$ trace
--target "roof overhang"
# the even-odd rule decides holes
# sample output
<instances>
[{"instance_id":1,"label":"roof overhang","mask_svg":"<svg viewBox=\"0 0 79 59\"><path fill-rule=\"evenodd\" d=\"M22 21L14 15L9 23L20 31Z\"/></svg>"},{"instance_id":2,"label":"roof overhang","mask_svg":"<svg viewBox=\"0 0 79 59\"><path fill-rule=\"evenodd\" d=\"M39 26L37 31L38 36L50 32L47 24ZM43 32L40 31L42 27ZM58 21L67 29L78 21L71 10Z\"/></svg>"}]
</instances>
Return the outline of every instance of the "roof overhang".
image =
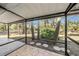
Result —
<instances>
[{"instance_id":1,"label":"roof overhang","mask_svg":"<svg viewBox=\"0 0 79 59\"><path fill-rule=\"evenodd\" d=\"M0 6L1 4L0 9L0 22L8 23L21 20L25 19L28 20L35 19L36 17L36 19L40 18L41 19L53 17L63 16L64 14L64 13L69 5L69 3L1 3Z\"/></svg>"}]
</instances>

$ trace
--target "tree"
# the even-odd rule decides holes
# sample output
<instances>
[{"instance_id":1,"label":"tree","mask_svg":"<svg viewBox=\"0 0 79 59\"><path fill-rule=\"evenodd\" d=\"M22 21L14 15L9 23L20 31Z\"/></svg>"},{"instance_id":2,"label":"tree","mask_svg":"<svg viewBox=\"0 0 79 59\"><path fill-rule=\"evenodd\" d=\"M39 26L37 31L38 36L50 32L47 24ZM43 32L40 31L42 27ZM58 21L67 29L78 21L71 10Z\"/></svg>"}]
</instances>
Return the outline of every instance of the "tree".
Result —
<instances>
[{"instance_id":1,"label":"tree","mask_svg":"<svg viewBox=\"0 0 79 59\"><path fill-rule=\"evenodd\" d=\"M38 21L38 34L37 39L41 39L39 38L40 32L39 20Z\"/></svg>"},{"instance_id":2,"label":"tree","mask_svg":"<svg viewBox=\"0 0 79 59\"><path fill-rule=\"evenodd\" d=\"M47 18L46 20L45 18L44 22L44 26L47 27L48 23L49 23Z\"/></svg>"},{"instance_id":3,"label":"tree","mask_svg":"<svg viewBox=\"0 0 79 59\"><path fill-rule=\"evenodd\" d=\"M31 28L32 36L32 40L36 39L35 38L34 35L34 31L33 20L31 23Z\"/></svg>"},{"instance_id":4,"label":"tree","mask_svg":"<svg viewBox=\"0 0 79 59\"><path fill-rule=\"evenodd\" d=\"M16 30L17 28L17 24L11 24L10 27L11 30Z\"/></svg>"},{"instance_id":5,"label":"tree","mask_svg":"<svg viewBox=\"0 0 79 59\"><path fill-rule=\"evenodd\" d=\"M0 23L0 31L5 31L7 29L5 27L6 25L2 23Z\"/></svg>"}]
</instances>

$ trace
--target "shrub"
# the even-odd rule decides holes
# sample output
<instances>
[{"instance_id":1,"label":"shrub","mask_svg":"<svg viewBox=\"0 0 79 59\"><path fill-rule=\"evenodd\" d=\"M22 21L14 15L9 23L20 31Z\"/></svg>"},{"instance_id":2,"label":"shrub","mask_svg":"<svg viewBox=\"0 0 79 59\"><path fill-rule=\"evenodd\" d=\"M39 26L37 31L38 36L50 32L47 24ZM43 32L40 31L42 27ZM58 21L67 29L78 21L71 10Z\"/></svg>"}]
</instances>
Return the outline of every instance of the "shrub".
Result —
<instances>
[{"instance_id":1,"label":"shrub","mask_svg":"<svg viewBox=\"0 0 79 59\"><path fill-rule=\"evenodd\" d=\"M54 34L55 30L51 28L43 28L41 31L41 37L46 39L50 39Z\"/></svg>"}]
</instances>

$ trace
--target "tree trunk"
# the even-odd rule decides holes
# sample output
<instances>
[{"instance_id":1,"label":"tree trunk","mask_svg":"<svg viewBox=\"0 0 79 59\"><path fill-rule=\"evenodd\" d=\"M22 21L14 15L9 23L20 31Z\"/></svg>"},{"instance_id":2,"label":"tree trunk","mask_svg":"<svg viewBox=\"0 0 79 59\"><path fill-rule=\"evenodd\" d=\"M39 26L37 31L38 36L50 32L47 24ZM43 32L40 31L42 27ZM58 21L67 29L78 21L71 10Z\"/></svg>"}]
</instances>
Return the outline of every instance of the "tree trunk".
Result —
<instances>
[{"instance_id":1,"label":"tree trunk","mask_svg":"<svg viewBox=\"0 0 79 59\"><path fill-rule=\"evenodd\" d=\"M44 24L46 28L48 24L48 19L46 19L45 21L44 19Z\"/></svg>"},{"instance_id":2,"label":"tree trunk","mask_svg":"<svg viewBox=\"0 0 79 59\"><path fill-rule=\"evenodd\" d=\"M44 20L44 25L46 28L46 20Z\"/></svg>"},{"instance_id":3,"label":"tree trunk","mask_svg":"<svg viewBox=\"0 0 79 59\"><path fill-rule=\"evenodd\" d=\"M55 28L54 27L54 19L51 24L51 27Z\"/></svg>"},{"instance_id":4,"label":"tree trunk","mask_svg":"<svg viewBox=\"0 0 79 59\"><path fill-rule=\"evenodd\" d=\"M37 39L40 39L39 34L40 36L40 31L39 20L38 21L38 34Z\"/></svg>"},{"instance_id":5,"label":"tree trunk","mask_svg":"<svg viewBox=\"0 0 79 59\"><path fill-rule=\"evenodd\" d=\"M20 30L19 25L18 23L18 34L20 34Z\"/></svg>"},{"instance_id":6,"label":"tree trunk","mask_svg":"<svg viewBox=\"0 0 79 59\"><path fill-rule=\"evenodd\" d=\"M22 34L24 34L25 29L24 28L24 24L22 22L22 27L23 31L22 29Z\"/></svg>"},{"instance_id":7,"label":"tree trunk","mask_svg":"<svg viewBox=\"0 0 79 59\"><path fill-rule=\"evenodd\" d=\"M35 38L34 35L34 31L33 22L31 22L31 28L32 36L32 40L36 39Z\"/></svg>"}]
</instances>

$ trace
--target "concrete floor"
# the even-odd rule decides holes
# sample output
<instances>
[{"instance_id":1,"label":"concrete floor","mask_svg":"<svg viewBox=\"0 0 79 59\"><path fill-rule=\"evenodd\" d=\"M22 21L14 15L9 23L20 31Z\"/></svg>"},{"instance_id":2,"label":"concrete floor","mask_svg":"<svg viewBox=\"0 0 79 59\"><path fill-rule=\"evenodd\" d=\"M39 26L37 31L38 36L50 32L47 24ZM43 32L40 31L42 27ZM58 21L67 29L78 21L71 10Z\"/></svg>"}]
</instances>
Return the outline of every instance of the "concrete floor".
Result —
<instances>
[{"instance_id":1,"label":"concrete floor","mask_svg":"<svg viewBox=\"0 0 79 59\"><path fill-rule=\"evenodd\" d=\"M71 55L78 56L79 56L79 45L78 45L70 40L69 38L68 40L68 47L72 53Z\"/></svg>"},{"instance_id":2,"label":"concrete floor","mask_svg":"<svg viewBox=\"0 0 79 59\"><path fill-rule=\"evenodd\" d=\"M63 55L59 54L52 52L48 51L44 49L39 48L28 45L26 45L24 46L10 54L7 56L61 56Z\"/></svg>"},{"instance_id":3,"label":"concrete floor","mask_svg":"<svg viewBox=\"0 0 79 59\"><path fill-rule=\"evenodd\" d=\"M58 53L53 52L43 49L36 47L28 45L26 45L24 46L10 54L7 56L61 56L61 54L56 54ZM75 44L75 43L68 39L68 46L70 47L67 47L71 50L72 54L73 55L77 55L75 56L79 55L79 45ZM3 40L4 44L6 40ZM1 42L2 42L2 41L1 40ZM0 44L1 44L1 43L0 42ZM11 44L10 43L10 45L11 45ZM3 50L3 49L2 48L2 50Z\"/></svg>"},{"instance_id":4,"label":"concrete floor","mask_svg":"<svg viewBox=\"0 0 79 59\"><path fill-rule=\"evenodd\" d=\"M0 55L2 56L7 54L12 51L14 51L14 52L8 55L19 56L61 56L61 54L58 54L54 52L51 52L47 50L36 47L31 46L29 45L25 45L17 50L15 52L14 50L18 48L20 46L18 45L22 45L20 44L24 42L16 41L2 46L0 46ZM0 44L7 43L8 41L12 41L12 39L7 39L3 38L5 39L0 39L1 40ZM14 40L13 39L13 41L14 41Z\"/></svg>"}]
</instances>

